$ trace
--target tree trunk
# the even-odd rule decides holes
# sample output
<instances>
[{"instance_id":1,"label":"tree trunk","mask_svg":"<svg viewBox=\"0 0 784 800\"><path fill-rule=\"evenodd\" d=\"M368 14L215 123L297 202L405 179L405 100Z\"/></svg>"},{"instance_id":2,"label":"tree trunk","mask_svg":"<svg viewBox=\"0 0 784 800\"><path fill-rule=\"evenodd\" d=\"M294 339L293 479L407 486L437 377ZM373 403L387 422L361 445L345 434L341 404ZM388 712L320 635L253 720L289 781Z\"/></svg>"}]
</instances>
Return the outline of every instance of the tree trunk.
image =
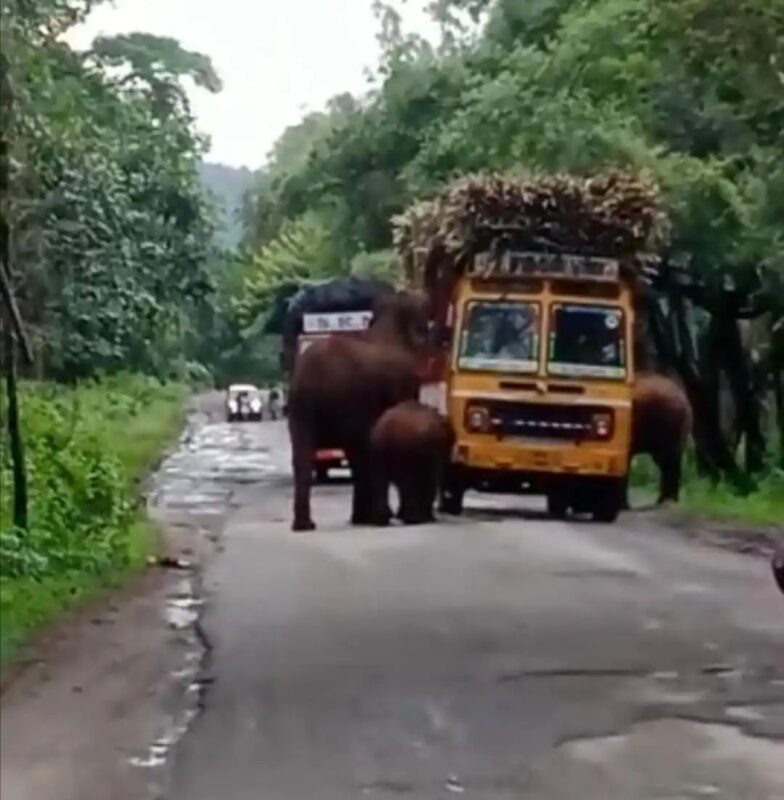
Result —
<instances>
[{"instance_id":1,"label":"tree trunk","mask_svg":"<svg viewBox=\"0 0 784 800\"><path fill-rule=\"evenodd\" d=\"M738 410L739 428L744 438L746 469L748 476L760 472L764 464L765 446L761 423L761 412L759 399L755 391L754 378L749 357L743 346L737 321L731 315L731 309L726 307L716 314L719 328L718 345L715 355L725 367L734 398L735 405Z\"/></svg>"},{"instance_id":2,"label":"tree trunk","mask_svg":"<svg viewBox=\"0 0 784 800\"><path fill-rule=\"evenodd\" d=\"M726 443L721 427L718 392L718 381L714 373L716 364L713 343L715 326L707 333L706 351L698 358L687 317L687 311L683 299L672 290L668 294L669 313L665 314L654 297L647 304L648 324L660 362L667 369L674 370L681 379L693 411L693 430L698 472L717 483L723 475L739 488L744 485L743 477L736 463L731 449Z\"/></svg>"},{"instance_id":3,"label":"tree trunk","mask_svg":"<svg viewBox=\"0 0 784 800\"><path fill-rule=\"evenodd\" d=\"M20 425L16 373L16 346L9 325L5 325L3 332L3 343L6 378L7 400L7 423L12 466L13 484L13 523L16 528L27 531L28 527L28 507L27 476L24 455L24 451Z\"/></svg>"},{"instance_id":4,"label":"tree trunk","mask_svg":"<svg viewBox=\"0 0 784 800\"><path fill-rule=\"evenodd\" d=\"M778 370L774 370L772 377L776 408L776 415L778 427L779 439L779 465L784 469L784 371Z\"/></svg>"}]
</instances>

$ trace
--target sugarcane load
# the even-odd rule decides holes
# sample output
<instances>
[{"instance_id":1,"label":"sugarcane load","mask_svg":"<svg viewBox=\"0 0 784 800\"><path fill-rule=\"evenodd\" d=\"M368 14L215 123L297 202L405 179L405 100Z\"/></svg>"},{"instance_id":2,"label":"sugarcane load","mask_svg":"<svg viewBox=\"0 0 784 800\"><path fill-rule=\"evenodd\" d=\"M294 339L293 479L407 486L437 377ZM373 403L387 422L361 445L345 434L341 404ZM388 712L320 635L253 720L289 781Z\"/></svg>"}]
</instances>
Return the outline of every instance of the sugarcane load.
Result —
<instances>
[{"instance_id":1,"label":"sugarcane load","mask_svg":"<svg viewBox=\"0 0 784 800\"><path fill-rule=\"evenodd\" d=\"M403 278L428 296L433 350L423 398L449 416L458 436L443 487L442 511L460 514L466 489L545 494L551 514L588 513L598 520L613 521L624 503L632 440L634 298L636 281L642 267L661 247L669 231L657 185L645 175L613 170L594 176L469 176L456 181L434 198L416 204L394 220L395 241Z\"/></svg>"}]
</instances>

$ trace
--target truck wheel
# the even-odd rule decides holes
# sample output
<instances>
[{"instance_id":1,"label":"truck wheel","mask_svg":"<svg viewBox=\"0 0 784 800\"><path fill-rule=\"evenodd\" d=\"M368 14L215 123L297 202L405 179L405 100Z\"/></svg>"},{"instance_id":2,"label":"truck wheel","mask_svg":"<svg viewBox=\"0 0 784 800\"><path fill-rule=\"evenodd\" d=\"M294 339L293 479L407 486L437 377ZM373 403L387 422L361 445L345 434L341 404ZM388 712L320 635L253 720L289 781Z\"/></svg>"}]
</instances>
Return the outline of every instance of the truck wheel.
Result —
<instances>
[{"instance_id":1,"label":"truck wheel","mask_svg":"<svg viewBox=\"0 0 784 800\"><path fill-rule=\"evenodd\" d=\"M557 490L547 494L547 511L549 516L553 518L562 520L567 518L570 505L569 499L565 492Z\"/></svg>"},{"instance_id":2,"label":"truck wheel","mask_svg":"<svg viewBox=\"0 0 784 800\"><path fill-rule=\"evenodd\" d=\"M608 503L603 503L601 506L596 508L593 513L593 518L595 522L610 524L616 522L621 510L618 506L614 506Z\"/></svg>"},{"instance_id":3,"label":"truck wheel","mask_svg":"<svg viewBox=\"0 0 784 800\"><path fill-rule=\"evenodd\" d=\"M463 504L466 487L463 481L459 477L455 476L445 480L440 494L439 509L442 513L448 514L454 516L460 516L463 512Z\"/></svg>"}]
</instances>

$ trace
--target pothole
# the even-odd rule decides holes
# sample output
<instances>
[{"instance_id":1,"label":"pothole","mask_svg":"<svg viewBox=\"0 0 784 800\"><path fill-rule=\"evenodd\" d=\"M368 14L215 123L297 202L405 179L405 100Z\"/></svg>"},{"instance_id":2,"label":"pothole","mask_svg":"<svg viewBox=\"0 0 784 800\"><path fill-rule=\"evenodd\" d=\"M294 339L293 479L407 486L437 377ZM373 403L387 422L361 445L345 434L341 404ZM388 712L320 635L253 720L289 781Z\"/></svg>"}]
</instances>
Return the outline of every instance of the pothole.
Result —
<instances>
[{"instance_id":1,"label":"pothole","mask_svg":"<svg viewBox=\"0 0 784 800\"><path fill-rule=\"evenodd\" d=\"M562 745L563 770L574 780L585 780L586 796L595 796L599 786L604 796L693 798L720 797L729 800L771 800L784 797L784 743L748 735L733 725L689 721L669 718L638 723L623 733L573 740Z\"/></svg>"}]
</instances>

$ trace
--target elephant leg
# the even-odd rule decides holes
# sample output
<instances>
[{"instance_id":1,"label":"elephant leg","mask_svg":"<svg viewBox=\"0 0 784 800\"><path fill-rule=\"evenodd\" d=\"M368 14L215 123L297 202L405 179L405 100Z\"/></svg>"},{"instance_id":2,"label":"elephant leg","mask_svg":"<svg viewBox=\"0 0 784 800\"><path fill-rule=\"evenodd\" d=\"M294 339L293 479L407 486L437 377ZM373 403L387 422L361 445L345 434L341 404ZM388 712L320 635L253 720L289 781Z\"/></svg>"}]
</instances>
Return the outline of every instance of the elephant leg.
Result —
<instances>
[{"instance_id":1,"label":"elephant leg","mask_svg":"<svg viewBox=\"0 0 784 800\"><path fill-rule=\"evenodd\" d=\"M370 461L366 449L354 449L349 455L349 459L353 478L352 510L351 525L372 525L374 520L374 503L373 480Z\"/></svg>"},{"instance_id":2,"label":"elephant leg","mask_svg":"<svg viewBox=\"0 0 784 800\"><path fill-rule=\"evenodd\" d=\"M436 498L438 479L435 466L423 475L419 488L419 513L422 522L429 523L435 521L434 508Z\"/></svg>"},{"instance_id":3,"label":"elephant leg","mask_svg":"<svg viewBox=\"0 0 784 800\"><path fill-rule=\"evenodd\" d=\"M401 484L401 518L404 524L411 525L422 524L433 520L433 505L435 490L432 476L427 474L420 474L414 469L410 469L405 482Z\"/></svg>"},{"instance_id":4,"label":"elephant leg","mask_svg":"<svg viewBox=\"0 0 784 800\"><path fill-rule=\"evenodd\" d=\"M372 484L373 524L381 526L387 526L390 522L392 515L389 503L389 493L390 481L387 472L382 465L373 465Z\"/></svg>"},{"instance_id":5,"label":"elephant leg","mask_svg":"<svg viewBox=\"0 0 784 800\"><path fill-rule=\"evenodd\" d=\"M681 462L681 453L677 451L662 454L655 460L660 470L660 491L658 502L660 504L667 502L677 502L679 499L682 467Z\"/></svg>"},{"instance_id":6,"label":"elephant leg","mask_svg":"<svg viewBox=\"0 0 784 800\"><path fill-rule=\"evenodd\" d=\"M416 514L415 486L410 474L401 474L397 484L399 499L399 505L398 516L401 522L407 525L412 524Z\"/></svg>"},{"instance_id":7,"label":"elephant leg","mask_svg":"<svg viewBox=\"0 0 784 800\"><path fill-rule=\"evenodd\" d=\"M314 453L311 438L300 425L292 421L289 426L291 439L294 480L294 503L293 514L294 518L292 527L293 531L303 531L314 530L316 526L312 520L310 499L312 475L312 466Z\"/></svg>"}]
</instances>

